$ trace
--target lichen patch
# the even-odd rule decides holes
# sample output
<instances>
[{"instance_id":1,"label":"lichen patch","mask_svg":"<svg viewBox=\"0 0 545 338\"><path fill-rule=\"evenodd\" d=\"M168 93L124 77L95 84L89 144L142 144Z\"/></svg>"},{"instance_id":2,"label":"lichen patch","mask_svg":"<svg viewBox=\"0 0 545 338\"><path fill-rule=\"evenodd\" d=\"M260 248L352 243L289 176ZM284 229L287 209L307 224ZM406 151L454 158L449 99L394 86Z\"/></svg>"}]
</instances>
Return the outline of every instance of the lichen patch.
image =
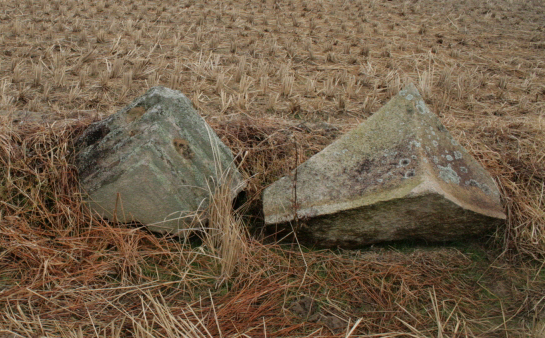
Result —
<instances>
[{"instance_id":1,"label":"lichen patch","mask_svg":"<svg viewBox=\"0 0 545 338\"><path fill-rule=\"evenodd\" d=\"M143 106L137 106L127 111L126 116L127 123L131 123L136 120L143 116L145 114L146 110Z\"/></svg>"},{"instance_id":2,"label":"lichen patch","mask_svg":"<svg viewBox=\"0 0 545 338\"><path fill-rule=\"evenodd\" d=\"M451 166L449 163L446 167L439 165L436 166L439 168L439 177L448 183L452 183L459 184L460 182L460 177L457 173Z\"/></svg>"},{"instance_id":3,"label":"lichen patch","mask_svg":"<svg viewBox=\"0 0 545 338\"><path fill-rule=\"evenodd\" d=\"M191 149L188 141L180 138L175 138L173 141L173 145L179 154L183 156L186 159L191 159L194 155L193 151Z\"/></svg>"}]
</instances>

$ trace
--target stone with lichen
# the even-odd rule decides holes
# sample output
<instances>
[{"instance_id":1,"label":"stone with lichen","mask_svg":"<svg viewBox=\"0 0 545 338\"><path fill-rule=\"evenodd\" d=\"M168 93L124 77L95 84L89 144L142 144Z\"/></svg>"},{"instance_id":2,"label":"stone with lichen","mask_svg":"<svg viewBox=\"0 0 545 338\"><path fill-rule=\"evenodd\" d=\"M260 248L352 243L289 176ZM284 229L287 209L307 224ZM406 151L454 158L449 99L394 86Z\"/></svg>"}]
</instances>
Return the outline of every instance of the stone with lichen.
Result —
<instances>
[{"instance_id":1,"label":"stone with lichen","mask_svg":"<svg viewBox=\"0 0 545 338\"><path fill-rule=\"evenodd\" d=\"M193 107L190 101L181 92L162 87L154 87L126 107L110 117L91 125L77 141L77 163L82 189L86 195L89 207L107 219L123 222L135 221L147 225L150 230L166 233L177 234L187 228L207 207L211 192L217 184L229 184L232 198L240 191L244 183L234 164L231 151L223 144L215 133Z\"/></svg>"},{"instance_id":2,"label":"stone with lichen","mask_svg":"<svg viewBox=\"0 0 545 338\"><path fill-rule=\"evenodd\" d=\"M297 220L299 236L321 246L342 246L349 247L380 242L413 239L429 241L449 241L482 234L505 219L497 186L486 170L459 145L442 124L437 116L429 110L415 87L411 84L365 122L298 167L296 172L275 182L264 191L263 199L265 222L269 225L277 224L284 225Z\"/></svg>"}]
</instances>

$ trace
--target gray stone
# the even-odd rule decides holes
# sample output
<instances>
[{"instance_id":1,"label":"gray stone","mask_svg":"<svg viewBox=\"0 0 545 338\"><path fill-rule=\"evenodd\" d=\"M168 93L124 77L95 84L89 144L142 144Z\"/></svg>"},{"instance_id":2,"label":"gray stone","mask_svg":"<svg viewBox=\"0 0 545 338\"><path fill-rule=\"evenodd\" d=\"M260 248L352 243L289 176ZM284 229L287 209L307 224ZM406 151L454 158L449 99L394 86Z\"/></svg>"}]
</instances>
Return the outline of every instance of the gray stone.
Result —
<instances>
[{"instance_id":1,"label":"gray stone","mask_svg":"<svg viewBox=\"0 0 545 338\"><path fill-rule=\"evenodd\" d=\"M99 122L92 124L77 141L77 164L82 188L87 195L89 207L108 219L123 222L135 221L148 225L150 230L176 234L189 226L195 219L195 215L206 209L211 192L218 183L230 184L233 199L243 187L243 181L233 162L231 151L221 141L182 93L163 87L155 87L117 113Z\"/></svg>"},{"instance_id":2,"label":"gray stone","mask_svg":"<svg viewBox=\"0 0 545 338\"><path fill-rule=\"evenodd\" d=\"M501 205L499 191L493 180L483 167L464 150L448 132L436 115L429 110L414 85L410 84L370 118L298 167L291 175L280 179L264 190L263 201L266 225L281 224L298 220L299 236L322 246L355 246L380 242L413 239L432 241L448 241L481 234L506 218Z\"/></svg>"}]
</instances>

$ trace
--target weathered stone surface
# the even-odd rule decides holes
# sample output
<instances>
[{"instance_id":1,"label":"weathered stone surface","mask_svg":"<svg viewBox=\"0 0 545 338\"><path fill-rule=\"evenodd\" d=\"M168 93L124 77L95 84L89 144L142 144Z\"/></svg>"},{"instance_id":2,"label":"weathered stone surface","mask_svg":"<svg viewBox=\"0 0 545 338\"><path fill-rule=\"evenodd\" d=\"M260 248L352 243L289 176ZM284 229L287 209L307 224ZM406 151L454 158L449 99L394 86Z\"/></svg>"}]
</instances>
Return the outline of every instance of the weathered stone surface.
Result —
<instances>
[{"instance_id":1,"label":"weathered stone surface","mask_svg":"<svg viewBox=\"0 0 545 338\"><path fill-rule=\"evenodd\" d=\"M219 182L229 180L233 197L242 189L243 181L233 162L231 151L222 143L214 132L193 108L191 102L182 93L163 87L155 87L117 113L90 126L78 141L76 146L78 150L77 161L82 188L88 195L89 206L108 219L115 217L122 222L136 221L148 225L151 230L176 234L193 221L195 212L203 210L207 207L210 190Z\"/></svg>"},{"instance_id":2,"label":"weathered stone surface","mask_svg":"<svg viewBox=\"0 0 545 338\"><path fill-rule=\"evenodd\" d=\"M274 183L264 191L263 201L266 225L280 224L292 221L297 217L301 226L300 235L322 246L354 246L379 242L412 239L435 241L453 240L483 233L505 217L500 202L500 195L494 181L481 165L466 152L451 136L435 114L429 110L415 87L411 84L365 122L345 135L298 167L297 172Z\"/></svg>"}]
</instances>

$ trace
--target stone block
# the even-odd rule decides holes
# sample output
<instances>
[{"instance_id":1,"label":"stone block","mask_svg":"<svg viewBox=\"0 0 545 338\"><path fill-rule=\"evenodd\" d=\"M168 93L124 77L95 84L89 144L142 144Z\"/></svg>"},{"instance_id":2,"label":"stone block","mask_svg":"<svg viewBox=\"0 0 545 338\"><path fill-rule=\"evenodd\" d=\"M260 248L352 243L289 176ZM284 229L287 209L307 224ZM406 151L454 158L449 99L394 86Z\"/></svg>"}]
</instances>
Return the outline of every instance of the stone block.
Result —
<instances>
[{"instance_id":1,"label":"stone block","mask_svg":"<svg viewBox=\"0 0 545 338\"><path fill-rule=\"evenodd\" d=\"M147 225L150 230L166 233L177 234L196 220L195 216L207 208L211 192L217 184L230 184L233 199L245 184L234 163L231 151L221 141L182 93L163 87L155 87L112 116L91 125L77 141L77 164L82 189L86 195L89 207L107 219L123 222L135 221Z\"/></svg>"},{"instance_id":2,"label":"stone block","mask_svg":"<svg viewBox=\"0 0 545 338\"><path fill-rule=\"evenodd\" d=\"M299 236L321 246L331 247L338 246L351 247L380 242L413 239L429 241L451 241L482 234L506 218L501 205L499 191L494 181L484 168L453 138L434 113L430 111L415 87L411 83L371 117L298 167L291 175L282 178L267 188L263 195L265 221L267 225L284 224L298 220Z\"/></svg>"}]
</instances>

